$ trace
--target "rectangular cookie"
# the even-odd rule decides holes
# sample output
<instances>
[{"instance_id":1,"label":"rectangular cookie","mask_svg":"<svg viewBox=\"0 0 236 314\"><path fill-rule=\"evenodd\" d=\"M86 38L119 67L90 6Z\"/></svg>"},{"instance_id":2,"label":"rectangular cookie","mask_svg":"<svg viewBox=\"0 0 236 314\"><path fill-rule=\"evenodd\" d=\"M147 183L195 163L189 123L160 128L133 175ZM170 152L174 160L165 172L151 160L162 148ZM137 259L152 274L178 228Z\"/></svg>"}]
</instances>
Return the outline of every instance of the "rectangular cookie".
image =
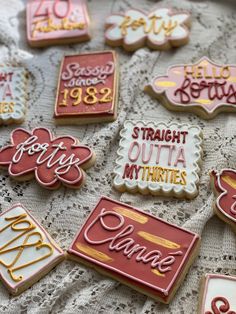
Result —
<instances>
[{"instance_id":1,"label":"rectangular cookie","mask_svg":"<svg viewBox=\"0 0 236 314\"><path fill-rule=\"evenodd\" d=\"M14 295L18 295L28 288L48 273L55 266L64 259L64 253L57 245L49 235L27 210L20 204L17 204L12 207L0 215L0 277L7 289Z\"/></svg>"},{"instance_id":2,"label":"rectangular cookie","mask_svg":"<svg viewBox=\"0 0 236 314\"><path fill-rule=\"evenodd\" d=\"M99 201L76 236L68 251L70 258L74 259L99 271L157 300L165 303L169 303L185 276L197 253L200 242L200 239L198 235L171 224L133 207L105 197L101 197Z\"/></svg>"},{"instance_id":3,"label":"rectangular cookie","mask_svg":"<svg viewBox=\"0 0 236 314\"><path fill-rule=\"evenodd\" d=\"M83 124L99 122L106 122L115 121L117 114L118 78L118 71L117 56L114 51L101 51L76 55L66 56L62 60L58 83L54 117L57 124Z\"/></svg>"},{"instance_id":4,"label":"rectangular cookie","mask_svg":"<svg viewBox=\"0 0 236 314\"><path fill-rule=\"evenodd\" d=\"M236 313L236 299L235 295L236 291L236 277L217 274L206 274L202 280L202 283L200 291L200 300L199 305L198 314L214 314L223 313L232 314Z\"/></svg>"},{"instance_id":5,"label":"rectangular cookie","mask_svg":"<svg viewBox=\"0 0 236 314\"><path fill-rule=\"evenodd\" d=\"M25 118L26 108L27 93L26 89L27 85L27 72L23 67L17 66L6 65L2 65L0 68L0 124L9 124L14 123L18 124L23 122Z\"/></svg>"},{"instance_id":6,"label":"rectangular cookie","mask_svg":"<svg viewBox=\"0 0 236 314\"><path fill-rule=\"evenodd\" d=\"M90 39L89 23L90 23L85 0L69 0L65 1L51 0L28 0L26 12L27 18L27 37L29 45L33 47L42 47L50 45L75 43L88 40Z\"/></svg>"},{"instance_id":7,"label":"rectangular cookie","mask_svg":"<svg viewBox=\"0 0 236 314\"><path fill-rule=\"evenodd\" d=\"M155 122L135 121L126 120L123 128L120 133L121 137L117 154L118 156L114 170L115 177L113 183L115 188L121 192L127 191L131 193L139 192L143 194L148 194L168 196L174 196L180 198L187 198L191 199L197 196L198 192L198 187L200 167L202 156L202 133L199 127L186 124L175 124L177 123L168 124Z\"/></svg>"}]
</instances>

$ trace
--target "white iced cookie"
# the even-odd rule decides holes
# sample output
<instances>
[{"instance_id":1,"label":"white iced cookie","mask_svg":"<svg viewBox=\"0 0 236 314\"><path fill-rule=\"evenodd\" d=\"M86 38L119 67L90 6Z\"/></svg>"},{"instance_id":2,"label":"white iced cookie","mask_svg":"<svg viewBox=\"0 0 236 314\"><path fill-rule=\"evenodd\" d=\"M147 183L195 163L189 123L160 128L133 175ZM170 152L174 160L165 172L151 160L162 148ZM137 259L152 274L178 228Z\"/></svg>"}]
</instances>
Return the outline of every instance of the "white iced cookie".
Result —
<instances>
[{"instance_id":1,"label":"white iced cookie","mask_svg":"<svg viewBox=\"0 0 236 314\"><path fill-rule=\"evenodd\" d=\"M236 277L216 274L207 274L203 279L202 285L200 293L200 299L198 313L201 314L221 314L219 313L236 314L236 300L235 296L236 288Z\"/></svg>"},{"instance_id":2,"label":"white iced cookie","mask_svg":"<svg viewBox=\"0 0 236 314\"><path fill-rule=\"evenodd\" d=\"M114 187L122 192L127 191L133 193L139 192L143 194L148 194L169 196L173 196L181 198L194 198L198 193L198 187L200 167L202 156L202 134L199 127L186 124L169 124L139 121L126 121L123 128L120 133L121 137L118 152L115 169Z\"/></svg>"},{"instance_id":3,"label":"white iced cookie","mask_svg":"<svg viewBox=\"0 0 236 314\"><path fill-rule=\"evenodd\" d=\"M17 204L0 215L0 277L4 284L13 295L18 295L48 273L55 266L64 259L64 252L59 248L48 234L25 208L21 204Z\"/></svg>"},{"instance_id":4,"label":"white iced cookie","mask_svg":"<svg viewBox=\"0 0 236 314\"><path fill-rule=\"evenodd\" d=\"M106 29L105 36L107 44L114 46L123 46L126 51L133 51L146 45L152 49L163 50L173 47L178 47L187 43L189 39L190 17L189 13L178 11L167 8L157 8L157 9L148 14L136 9L131 9L123 14L114 14L108 17L106 21Z\"/></svg>"},{"instance_id":5,"label":"white iced cookie","mask_svg":"<svg viewBox=\"0 0 236 314\"><path fill-rule=\"evenodd\" d=\"M0 66L0 124L21 123L24 121L26 109L26 93L27 75L25 70L23 67L7 66Z\"/></svg>"}]
</instances>

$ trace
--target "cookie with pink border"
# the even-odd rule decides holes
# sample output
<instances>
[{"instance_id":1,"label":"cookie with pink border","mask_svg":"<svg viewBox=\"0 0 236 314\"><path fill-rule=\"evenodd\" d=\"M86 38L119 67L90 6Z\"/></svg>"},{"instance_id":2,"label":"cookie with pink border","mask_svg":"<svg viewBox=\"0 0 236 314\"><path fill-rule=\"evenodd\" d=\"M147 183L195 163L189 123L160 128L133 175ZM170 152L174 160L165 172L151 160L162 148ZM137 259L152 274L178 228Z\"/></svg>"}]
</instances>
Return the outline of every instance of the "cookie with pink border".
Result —
<instances>
[{"instance_id":1,"label":"cookie with pink border","mask_svg":"<svg viewBox=\"0 0 236 314\"><path fill-rule=\"evenodd\" d=\"M106 122L110 122L115 120L117 116L118 81L118 69L117 54L113 51L101 51L97 52L87 53L66 56L63 58L59 75L54 117L57 124L82 124Z\"/></svg>"},{"instance_id":2,"label":"cookie with pink border","mask_svg":"<svg viewBox=\"0 0 236 314\"><path fill-rule=\"evenodd\" d=\"M223 169L219 172L213 170L210 175L211 179L212 187L216 196L216 199L214 205L214 210L218 217L222 219L225 222L229 224L236 233L236 170L232 169Z\"/></svg>"},{"instance_id":3,"label":"cookie with pink border","mask_svg":"<svg viewBox=\"0 0 236 314\"><path fill-rule=\"evenodd\" d=\"M202 159L202 133L199 127L186 124L178 124L174 123L168 124L150 121L136 121L126 120L123 128L120 133L121 137L117 154L116 164L114 170L115 177L113 183L114 187L121 192L140 193L144 194L161 195L169 197L187 198L191 199L197 196L198 190L200 167Z\"/></svg>"},{"instance_id":4,"label":"cookie with pink border","mask_svg":"<svg viewBox=\"0 0 236 314\"><path fill-rule=\"evenodd\" d=\"M24 291L49 272L53 268L64 259L64 253L31 214L20 204L16 204L11 208L4 212L0 216L0 273L1 279L4 284L12 294L17 295Z\"/></svg>"},{"instance_id":5,"label":"cookie with pink border","mask_svg":"<svg viewBox=\"0 0 236 314\"><path fill-rule=\"evenodd\" d=\"M49 45L75 43L88 40L90 39L89 23L89 19L87 11L86 0L68 0L64 1L60 0L28 0L27 5L27 37L29 45L33 47L43 47Z\"/></svg>"},{"instance_id":6,"label":"cookie with pink border","mask_svg":"<svg viewBox=\"0 0 236 314\"><path fill-rule=\"evenodd\" d=\"M236 291L236 277L216 274L207 274L203 279L200 292L200 298L198 314L219 314L223 313L230 314L236 314L236 299L235 295Z\"/></svg>"},{"instance_id":7,"label":"cookie with pink border","mask_svg":"<svg viewBox=\"0 0 236 314\"><path fill-rule=\"evenodd\" d=\"M166 76L158 76L154 78L150 84L145 87L145 90L152 96L158 99L170 110L192 112L205 119L211 119L221 112L236 112L236 65L221 64L217 64L213 62L206 57L204 57L194 64L174 65L169 68Z\"/></svg>"},{"instance_id":8,"label":"cookie with pink border","mask_svg":"<svg viewBox=\"0 0 236 314\"><path fill-rule=\"evenodd\" d=\"M171 224L131 206L119 202L106 197L101 197L97 204L76 236L68 251L70 257L103 273L131 287L164 303L169 303L173 297L177 289L183 280L189 268L197 254L200 240L198 235Z\"/></svg>"},{"instance_id":9,"label":"cookie with pink border","mask_svg":"<svg viewBox=\"0 0 236 314\"><path fill-rule=\"evenodd\" d=\"M30 132L22 128L18 128L13 131L11 135L11 144L3 147L0 151L0 166L8 169L8 173L15 179L21 180L19 181L28 180L35 177L38 183L44 187L50 189L56 189L62 184L71 188L80 188L85 179L85 173L83 170L92 166L95 161L95 156L92 150L88 147L80 144L78 140L70 136L53 137L50 131L45 128L37 128Z\"/></svg>"},{"instance_id":10,"label":"cookie with pink border","mask_svg":"<svg viewBox=\"0 0 236 314\"><path fill-rule=\"evenodd\" d=\"M105 35L106 43L112 46L123 46L126 51L133 51L147 45L150 49L164 50L173 47L178 47L187 43L189 39L190 18L190 14L181 10L175 10L168 8L157 8L149 13L146 13L137 9L130 9L123 14L113 14L106 19L106 30Z\"/></svg>"}]
</instances>

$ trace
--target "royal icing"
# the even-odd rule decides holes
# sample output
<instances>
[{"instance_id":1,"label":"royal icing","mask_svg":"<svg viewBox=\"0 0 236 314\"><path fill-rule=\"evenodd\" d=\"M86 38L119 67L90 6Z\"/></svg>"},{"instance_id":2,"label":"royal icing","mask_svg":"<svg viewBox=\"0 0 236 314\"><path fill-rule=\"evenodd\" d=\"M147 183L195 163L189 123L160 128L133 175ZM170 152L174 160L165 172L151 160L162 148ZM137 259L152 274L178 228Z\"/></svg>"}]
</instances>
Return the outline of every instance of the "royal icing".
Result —
<instances>
[{"instance_id":1,"label":"royal icing","mask_svg":"<svg viewBox=\"0 0 236 314\"><path fill-rule=\"evenodd\" d=\"M6 124L11 122L18 123L22 122L24 120L26 109L26 87L27 81L26 72L23 67L7 66L0 66L0 123Z\"/></svg>"},{"instance_id":2,"label":"royal icing","mask_svg":"<svg viewBox=\"0 0 236 314\"><path fill-rule=\"evenodd\" d=\"M216 171L212 171L211 176L213 177L214 183L214 187L217 193L218 194L219 194L216 200L216 209L234 224L236 225L236 171L232 169L222 169L218 174Z\"/></svg>"},{"instance_id":3,"label":"royal icing","mask_svg":"<svg viewBox=\"0 0 236 314\"><path fill-rule=\"evenodd\" d=\"M118 190L126 190L132 192L136 192L156 194L172 194L178 197L194 197L198 194L197 184L199 180L199 166L202 151L201 146L202 141L200 129L196 126L192 126L185 124L171 124L137 121L125 121L124 128L121 132L120 146L118 150L118 157L116 161L114 185Z\"/></svg>"},{"instance_id":4,"label":"royal icing","mask_svg":"<svg viewBox=\"0 0 236 314\"><path fill-rule=\"evenodd\" d=\"M50 42L57 43L61 40L67 42L87 40L90 38L89 29L89 20L85 0L68 0L64 1L60 0L28 0L27 7L27 34L29 43L36 46Z\"/></svg>"},{"instance_id":5,"label":"royal icing","mask_svg":"<svg viewBox=\"0 0 236 314\"><path fill-rule=\"evenodd\" d=\"M232 314L236 314L236 300L235 296L236 286L236 277L227 276L214 274L209 274L211 275L206 275L203 296L200 307L200 314L219 314L223 313Z\"/></svg>"},{"instance_id":6,"label":"royal icing","mask_svg":"<svg viewBox=\"0 0 236 314\"><path fill-rule=\"evenodd\" d=\"M58 85L58 89L55 110L55 117L57 121L61 119L66 123L87 123L89 119L92 123L94 119L112 121L116 118L116 111L117 79L116 56L115 52L108 51L68 56L65 56L62 62Z\"/></svg>"},{"instance_id":7,"label":"royal icing","mask_svg":"<svg viewBox=\"0 0 236 314\"><path fill-rule=\"evenodd\" d=\"M169 68L166 76L159 76L153 79L153 81L145 89L156 97L159 97L168 108L173 110L192 111L206 119L212 118L222 111L232 111L236 110L236 65L219 65L204 57L197 62L198 63L187 65L175 65Z\"/></svg>"},{"instance_id":8,"label":"royal icing","mask_svg":"<svg viewBox=\"0 0 236 314\"><path fill-rule=\"evenodd\" d=\"M194 252L199 241L199 237L195 234L168 223L142 211L127 205L105 197L102 197L75 238L68 252L73 256L90 263L90 264L112 276L133 286L142 289L143 292L151 295L166 303L170 301L176 282L186 270L186 265L189 259L193 258Z\"/></svg>"},{"instance_id":9,"label":"royal icing","mask_svg":"<svg viewBox=\"0 0 236 314\"><path fill-rule=\"evenodd\" d=\"M130 9L124 14L114 14L107 18L106 23L106 27L107 29L105 34L106 40L109 44L117 46L118 45L123 45L128 50L135 50L141 47L146 43L151 49L160 49L169 48L172 46L179 46L187 42L189 34L190 14L180 11L173 11L167 8L159 8L148 14L136 9Z\"/></svg>"},{"instance_id":10,"label":"royal icing","mask_svg":"<svg viewBox=\"0 0 236 314\"><path fill-rule=\"evenodd\" d=\"M50 238L46 232L31 215L21 204L17 204L0 215L0 270L1 278L8 289L14 294L16 294L22 291L23 287L27 287L42 276L48 268L48 272L52 268L64 258L64 253Z\"/></svg>"},{"instance_id":11,"label":"royal icing","mask_svg":"<svg viewBox=\"0 0 236 314\"><path fill-rule=\"evenodd\" d=\"M59 187L61 183L70 187L78 187L82 184L85 175L81 167L92 159L93 153L89 147L78 144L76 139L70 136L64 136L53 138L51 133L48 129L42 128L37 128L30 132L20 128L18 128L12 132L11 139L11 145L3 147L0 151L0 165L8 168L8 171L10 175L16 178L34 174L37 181L43 186L47 188L55 188Z\"/></svg>"}]
</instances>

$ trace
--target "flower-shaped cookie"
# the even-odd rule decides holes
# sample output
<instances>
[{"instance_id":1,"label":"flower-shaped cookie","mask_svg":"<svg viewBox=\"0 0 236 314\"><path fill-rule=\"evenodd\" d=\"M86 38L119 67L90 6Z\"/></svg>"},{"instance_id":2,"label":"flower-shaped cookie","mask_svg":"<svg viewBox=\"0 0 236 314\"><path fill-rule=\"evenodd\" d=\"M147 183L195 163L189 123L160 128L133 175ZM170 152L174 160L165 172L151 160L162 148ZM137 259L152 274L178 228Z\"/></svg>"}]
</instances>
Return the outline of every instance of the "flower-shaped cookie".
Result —
<instances>
[{"instance_id":1,"label":"flower-shaped cookie","mask_svg":"<svg viewBox=\"0 0 236 314\"><path fill-rule=\"evenodd\" d=\"M11 145L3 147L0 152L0 165L8 168L8 171L11 176L23 180L31 179L34 175L39 183L46 188L54 189L59 187L61 183L72 188L79 188L85 179L85 172L79 167L88 168L94 160L93 153L88 146L78 145L78 140L70 136L65 136L53 138L51 133L48 129L42 128L36 128L31 133L21 128L17 128L11 135Z\"/></svg>"},{"instance_id":2,"label":"flower-shaped cookie","mask_svg":"<svg viewBox=\"0 0 236 314\"><path fill-rule=\"evenodd\" d=\"M107 29L105 35L107 43L112 46L118 46L123 45L124 48L129 51L133 51L145 45L145 42L151 49L168 49L172 47L177 47L185 44L188 42L190 22L190 15L185 12L174 12L170 9L166 8L159 8L148 14L136 9L130 9L124 14L115 14L110 16L106 21L106 27Z\"/></svg>"}]
</instances>

